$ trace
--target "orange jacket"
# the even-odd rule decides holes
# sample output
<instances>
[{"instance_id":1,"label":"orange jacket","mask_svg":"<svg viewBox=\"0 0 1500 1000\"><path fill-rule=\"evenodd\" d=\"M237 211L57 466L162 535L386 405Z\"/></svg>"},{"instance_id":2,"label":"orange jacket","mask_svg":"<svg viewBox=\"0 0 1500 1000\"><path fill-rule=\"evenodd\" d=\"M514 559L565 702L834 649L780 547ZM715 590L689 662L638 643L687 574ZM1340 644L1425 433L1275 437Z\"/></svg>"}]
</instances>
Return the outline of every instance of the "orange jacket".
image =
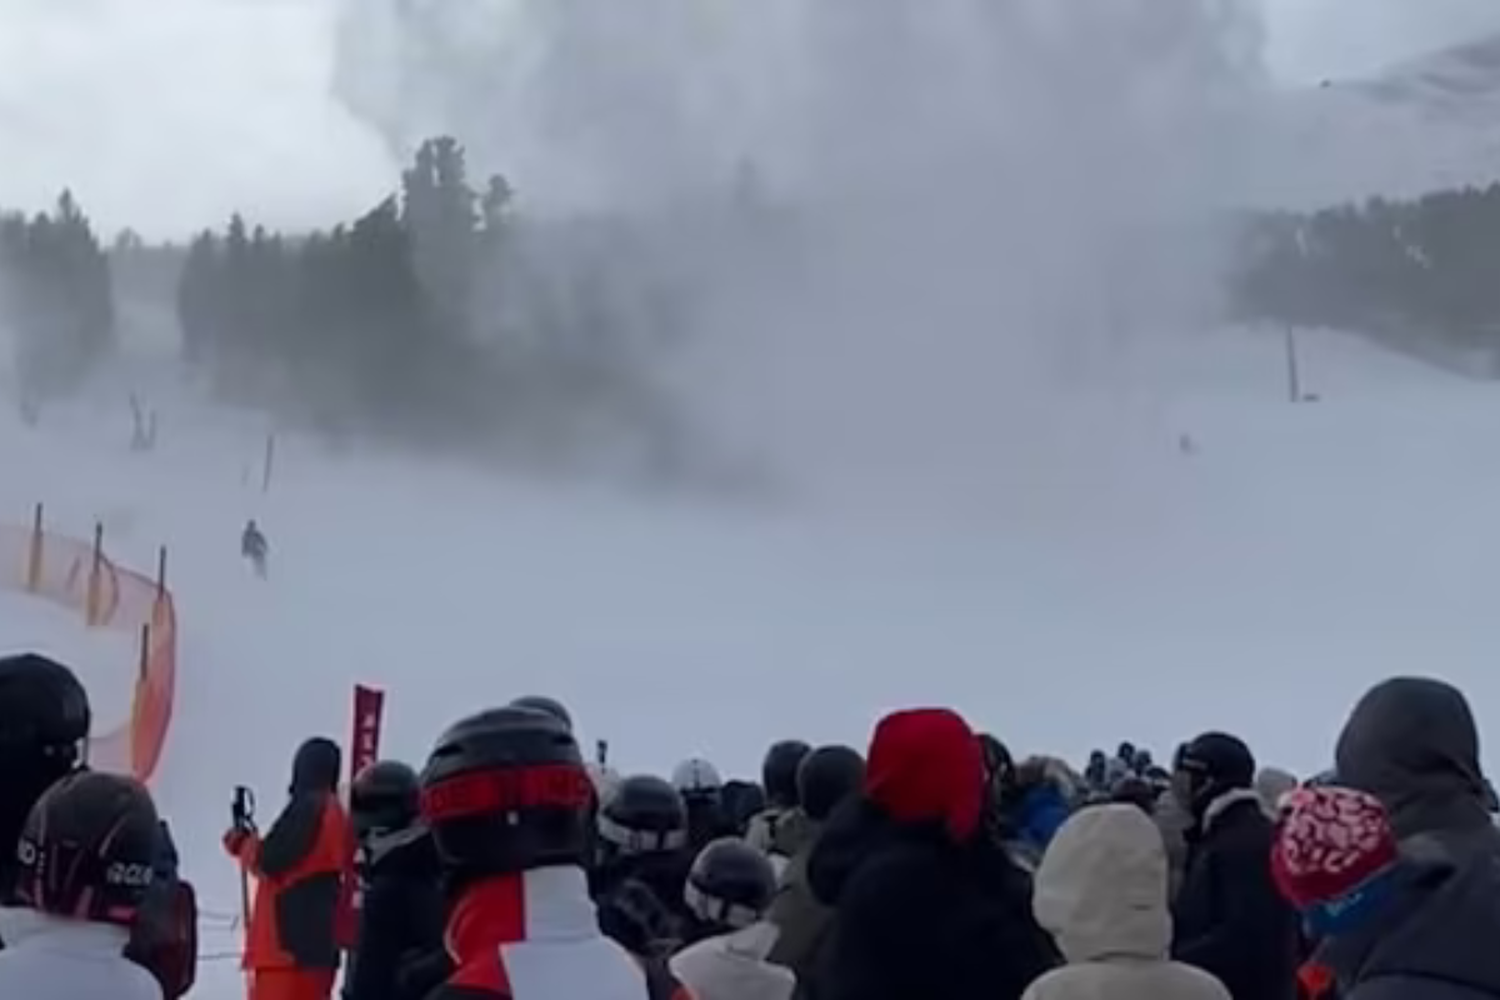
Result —
<instances>
[{"instance_id":1,"label":"orange jacket","mask_svg":"<svg viewBox=\"0 0 1500 1000\"><path fill-rule=\"evenodd\" d=\"M337 969L351 919L354 848L349 820L337 797L328 791L296 794L263 840L256 833L229 832L224 845L258 880L248 931L243 967L255 970L282 969Z\"/></svg>"}]
</instances>

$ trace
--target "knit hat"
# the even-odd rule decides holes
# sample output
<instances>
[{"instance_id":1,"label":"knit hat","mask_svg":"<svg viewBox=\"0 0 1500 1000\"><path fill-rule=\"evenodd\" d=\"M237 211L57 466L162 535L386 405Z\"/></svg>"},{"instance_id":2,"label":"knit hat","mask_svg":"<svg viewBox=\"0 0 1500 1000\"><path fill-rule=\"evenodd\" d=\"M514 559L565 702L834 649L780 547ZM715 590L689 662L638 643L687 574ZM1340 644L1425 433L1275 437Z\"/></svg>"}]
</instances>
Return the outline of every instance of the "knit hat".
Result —
<instances>
[{"instance_id":1,"label":"knit hat","mask_svg":"<svg viewBox=\"0 0 1500 1000\"><path fill-rule=\"evenodd\" d=\"M1353 897L1397 861L1397 846L1387 813L1378 799L1362 791L1332 786L1301 788L1283 797L1271 861L1273 876L1280 891L1293 905L1304 912L1322 909Z\"/></svg>"}]
</instances>

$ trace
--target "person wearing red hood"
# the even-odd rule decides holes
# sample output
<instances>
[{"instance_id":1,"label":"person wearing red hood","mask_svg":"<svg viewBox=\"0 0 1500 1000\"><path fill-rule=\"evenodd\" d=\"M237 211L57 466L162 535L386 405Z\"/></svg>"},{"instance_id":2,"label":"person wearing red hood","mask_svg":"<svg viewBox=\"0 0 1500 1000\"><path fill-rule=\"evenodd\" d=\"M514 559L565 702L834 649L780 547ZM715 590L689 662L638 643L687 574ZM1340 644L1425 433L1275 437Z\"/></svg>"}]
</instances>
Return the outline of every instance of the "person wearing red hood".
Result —
<instances>
[{"instance_id":1,"label":"person wearing red hood","mask_svg":"<svg viewBox=\"0 0 1500 1000\"><path fill-rule=\"evenodd\" d=\"M943 708L895 712L879 722L870 745L863 794L835 812L808 861L808 882L815 896L836 911L831 932L814 975L812 995L822 1000L1017 1000L1031 982L1057 964L1057 953L1031 914L1028 880L1003 851L991 847L980 831L985 795L984 761L977 737L961 717Z\"/></svg>"}]
</instances>

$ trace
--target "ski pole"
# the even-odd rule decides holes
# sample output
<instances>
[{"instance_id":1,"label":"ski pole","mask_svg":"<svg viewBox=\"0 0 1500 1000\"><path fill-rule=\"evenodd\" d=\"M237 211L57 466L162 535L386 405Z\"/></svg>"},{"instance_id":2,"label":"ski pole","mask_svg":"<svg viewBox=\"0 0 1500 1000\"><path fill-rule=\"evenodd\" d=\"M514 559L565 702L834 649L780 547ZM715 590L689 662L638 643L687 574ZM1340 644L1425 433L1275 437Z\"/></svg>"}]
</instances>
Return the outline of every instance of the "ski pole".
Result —
<instances>
[{"instance_id":1,"label":"ski pole","mask_svg":"<svg viewBox=\"0 0 1500 1000\"><path fill-rule=\"evenodd\" d=\"M232 823L235 830L246 835L254 834L255 829L254 815L255 803L253 792L247 786L236 786L232 806ZM241 857L239 861L239 871L241 914L241 926L246 944L241 954L248 949L249 926L251 915L250 874L246 861ZM247 995L251 992L251 972L246 969Z\"/></svg>"}]
</instances>

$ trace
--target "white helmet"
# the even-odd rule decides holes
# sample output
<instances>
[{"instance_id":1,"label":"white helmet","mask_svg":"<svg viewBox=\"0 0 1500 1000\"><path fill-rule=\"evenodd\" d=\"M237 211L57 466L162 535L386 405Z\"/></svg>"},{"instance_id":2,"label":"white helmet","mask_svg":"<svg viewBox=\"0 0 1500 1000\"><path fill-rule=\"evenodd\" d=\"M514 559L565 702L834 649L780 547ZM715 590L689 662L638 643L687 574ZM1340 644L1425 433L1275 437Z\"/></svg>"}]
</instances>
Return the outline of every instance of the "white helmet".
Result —
<instances>
[{"instance_id":1,"label":"white helmet","mask_svg":"<svg viewBox=\"0 0 1500 1000\"><path fill-rule=\"evenodd\" d=\"M723 786L721 776L712 764L700 758L690 758L679 764L674 770L672 777L672 785L685 797L719 792Z\"/></svg>"}]
</instances>

